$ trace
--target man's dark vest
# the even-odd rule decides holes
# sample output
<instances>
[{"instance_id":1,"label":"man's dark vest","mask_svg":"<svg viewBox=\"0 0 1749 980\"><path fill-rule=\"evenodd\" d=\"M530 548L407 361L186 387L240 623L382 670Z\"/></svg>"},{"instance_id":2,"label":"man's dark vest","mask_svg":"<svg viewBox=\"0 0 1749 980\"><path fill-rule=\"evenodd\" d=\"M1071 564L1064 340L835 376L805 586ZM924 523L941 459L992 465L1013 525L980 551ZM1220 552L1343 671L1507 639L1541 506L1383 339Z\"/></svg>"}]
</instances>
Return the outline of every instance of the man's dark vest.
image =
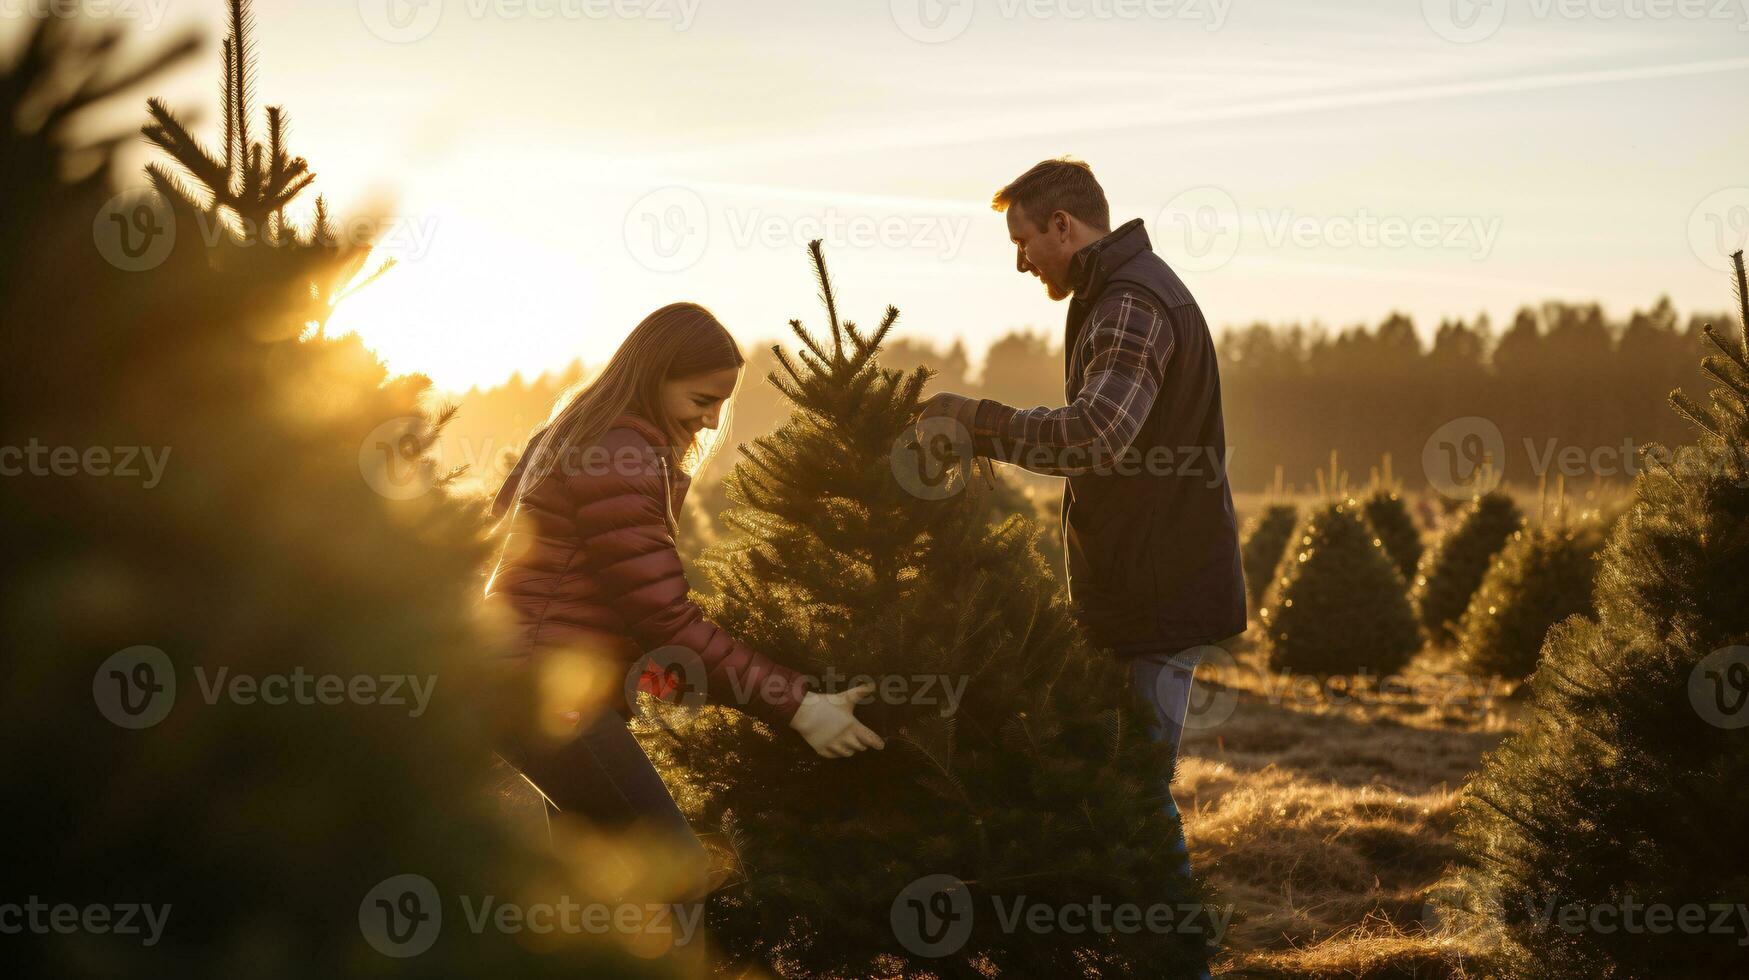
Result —
<instances>
[{"instance_id":1,"label":"man's dark vest","mask_svg":"<svg viewBox=\"0 0 1749 980\"><path fill-rule=\"evenodd\" d=\"M1214 341L1196 300L1166 262L1153 252L1138 218L1078 253L1071 271L1078 283L1066 322L1066 397L1072 404L1085 382L1085 367L1078 349L1082 329L1104 295L1121 285L1145 291L1165 318L1174 344L1156 401L1128 451L1096 472L1068 478L1062 516L1072 597L1095 641L1124 655L1179 651L1228 639L1246 629L1246 609L1235 514L1226 474L1227 453Z\"/></svg>"}]
</instances>

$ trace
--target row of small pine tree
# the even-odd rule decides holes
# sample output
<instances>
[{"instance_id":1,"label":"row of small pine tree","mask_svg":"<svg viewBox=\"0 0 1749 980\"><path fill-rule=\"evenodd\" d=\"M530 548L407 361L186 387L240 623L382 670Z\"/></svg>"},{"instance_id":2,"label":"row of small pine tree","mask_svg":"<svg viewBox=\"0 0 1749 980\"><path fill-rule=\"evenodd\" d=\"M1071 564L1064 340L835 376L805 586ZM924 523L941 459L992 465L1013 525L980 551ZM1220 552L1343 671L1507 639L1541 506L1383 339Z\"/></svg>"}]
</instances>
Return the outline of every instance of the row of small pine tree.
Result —
<instances>
[{"instance_id":1,"label":"row of small pine tree","mask_svg":"<svg viewBox=\"0 0 1749 980\"><path fill-rule=\"evenodd\" d=\"M1735 264L1741 335L1728 341L1709 325L1704 372L1717 386L1707 407L1674 392L1670 402L1695 427L1696 441L1674 454L1653 447L1635 483L1633 508L1611 531L1596 578L1596 619L1570 616L1547 636L1525 724L1486 759L1464 793L1457 834L1467 862L1454 920L1474 927L1492 953L1489 975L1548 980L1611 978L1713 978L1743 975L1749 939L1749 810L1742 801L1749 778L1749 539L1749 282L1740 251Z\"/></svg>"},{"instance_id":2,"label":"row of small pine tree","mask_svg":"<svg viewBox=\"0 0 1749 980\"><path fill-rule=\"evenodd\" d=\"M1568 614L1588 612L1596 556L1606 526L1594 515L1527 527L1518 505L1501 489L1477 496L1448 517L1451 527L1425 552L1420 532L1399 491L1389 481L1389 459L1364 498L1349 497L1334 460L1319 479L1336 497L1302 515L1289 503L1268 504L1246 527L1242 555L1250 598L1262 625L1272 668L1318 674L1387 674L1400 670L1427 641L1460 646L1460 664L1474 673L1523 678L1533 670L1544 632Z\"/></svg>"}]
</instances>

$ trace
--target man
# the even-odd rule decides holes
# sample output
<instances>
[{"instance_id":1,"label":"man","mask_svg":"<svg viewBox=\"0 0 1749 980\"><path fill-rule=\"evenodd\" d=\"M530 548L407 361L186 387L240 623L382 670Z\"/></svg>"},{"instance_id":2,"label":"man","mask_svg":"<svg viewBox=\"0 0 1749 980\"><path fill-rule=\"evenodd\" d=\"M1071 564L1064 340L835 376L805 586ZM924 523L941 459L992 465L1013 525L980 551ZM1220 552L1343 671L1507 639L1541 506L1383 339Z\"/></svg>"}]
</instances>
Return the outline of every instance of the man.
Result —
<instances>
[{"instance_id":1,"label":"man","mask_svg":"<svg viewBox=\"0 0 1749 980\"><path fill-rule=\"evenodd\" d=\"M1067 477L1061 516L1071 600L1094 641L1129 661L1132 684L1153 709L1152 734L1177 750L1201 649L1231 640L1246 628L1246 609L1234 510L1226 477L1226 450L1215 347L1206 322L1189 290L1152 248L1139 218L1111 230L1106 195L1084 162L1044 160L995 194L992 207L1005 212L1019 272L1039 277L1053 301L1070 297L1064 341L1067 407L1022 409L951 393L937 394L925 403L918 424L942 417L959 423L974 456L1010 462L1036 473ZM1168 790L1167 809L1178 815Z\"/></svg>"}]
</instances>

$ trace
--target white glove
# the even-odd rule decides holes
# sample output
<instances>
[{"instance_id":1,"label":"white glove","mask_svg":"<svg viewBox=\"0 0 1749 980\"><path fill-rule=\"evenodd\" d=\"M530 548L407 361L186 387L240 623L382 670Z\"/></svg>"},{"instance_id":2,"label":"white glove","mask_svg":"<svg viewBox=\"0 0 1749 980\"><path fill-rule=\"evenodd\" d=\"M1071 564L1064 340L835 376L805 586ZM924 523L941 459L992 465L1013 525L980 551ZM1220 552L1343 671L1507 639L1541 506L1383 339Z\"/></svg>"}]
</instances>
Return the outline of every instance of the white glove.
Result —
<instances>
[{"instance_id":1,"label":"white glove","mask_svg":"<svg viewBox=\"0 0 1749 980\"><path fill-rule=\"evenodd\" d=\"M874 689L872 684L865 684L851 690L833 694L807 693L789 724L823 757L844 758L868 748L883 749L885 743L876 733L855 719L853 705L867 699Z\"/></svg>"}]
</instances>

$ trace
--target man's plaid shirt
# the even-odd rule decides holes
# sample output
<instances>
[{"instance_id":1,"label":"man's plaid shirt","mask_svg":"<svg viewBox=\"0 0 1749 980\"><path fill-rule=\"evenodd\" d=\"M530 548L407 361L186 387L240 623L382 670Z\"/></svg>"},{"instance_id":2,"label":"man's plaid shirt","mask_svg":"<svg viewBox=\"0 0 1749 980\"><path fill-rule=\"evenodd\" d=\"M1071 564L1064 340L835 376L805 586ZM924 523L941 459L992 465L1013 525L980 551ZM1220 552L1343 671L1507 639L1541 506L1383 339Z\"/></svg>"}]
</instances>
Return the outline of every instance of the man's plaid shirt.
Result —
<instances>
[{"instance_id":1,"label":"man's plaid shirt","mask_svg":"<svg viewBox=\"0 0 1749 980\"><path fill-rule=\"evenodd\" d=\"M1129 448L1153 407L1174 348L1174 335L1168 320L1145 290L1120 285L1106 292L1068 356L1072 375L1084 363L1084 383L1078 392L1065 392L1072 400L1066 407L1019 410L988 399L977 402L970 426L975 454L1008 462L1044 475L1073 476L1103 463L1109 464ZM1083 256L1077 254L1073 272L1085 275Z\"/></svg>"}]
</instances>

